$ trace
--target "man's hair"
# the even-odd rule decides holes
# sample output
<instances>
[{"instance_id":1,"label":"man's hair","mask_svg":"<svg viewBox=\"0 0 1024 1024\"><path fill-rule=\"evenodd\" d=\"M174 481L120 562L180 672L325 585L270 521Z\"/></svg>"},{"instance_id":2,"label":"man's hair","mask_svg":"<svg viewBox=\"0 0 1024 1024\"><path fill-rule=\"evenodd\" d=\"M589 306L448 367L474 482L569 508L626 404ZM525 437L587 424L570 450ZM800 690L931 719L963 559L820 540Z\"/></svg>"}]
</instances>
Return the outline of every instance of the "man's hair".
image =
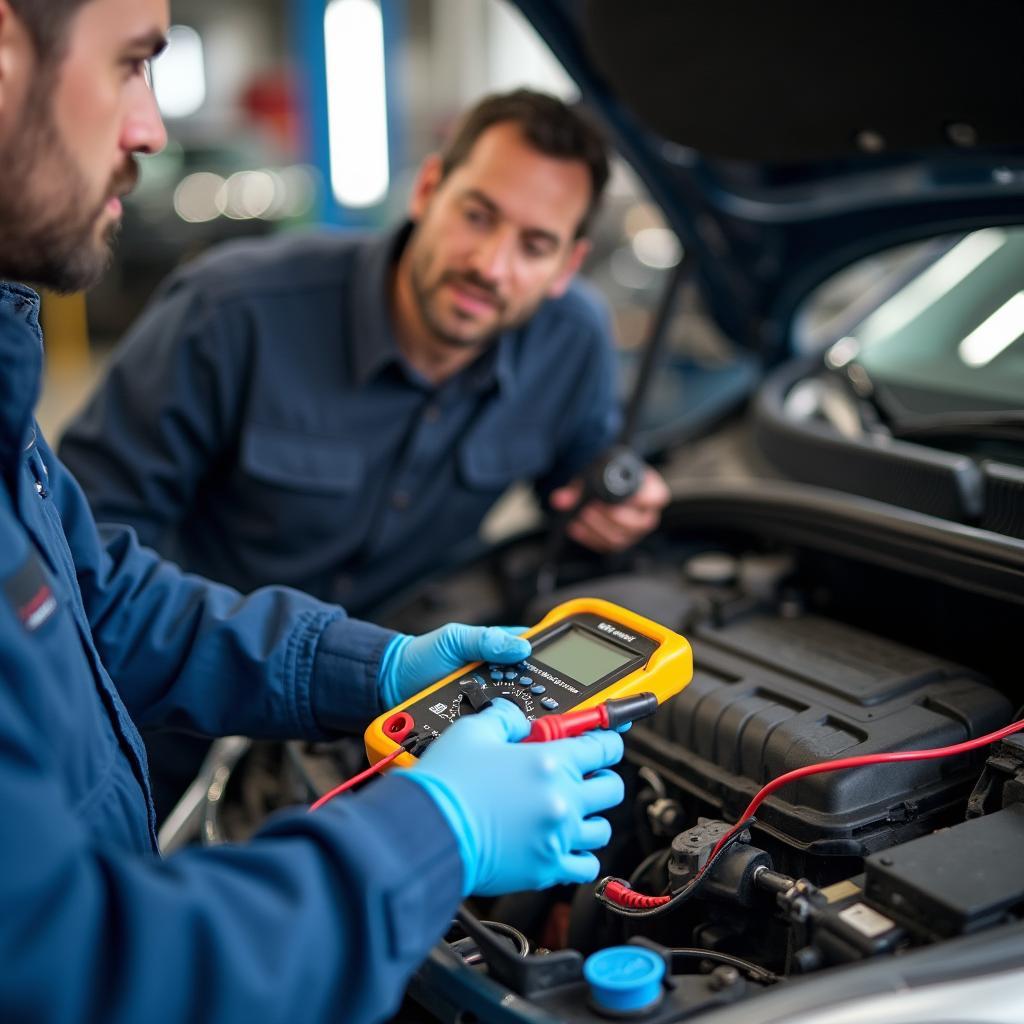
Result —
<instances>
[{"instance_id":1,"label":"man's hair","mask_svg":"<svg viewBox=\"0 0 1024 1024\"><path fill-rule=\"evenodd\" d=\"M577 237L585 234L593 219L609 176L609 164L604 137L590 117L580 110L571 108L553 96L526 89L518 89L511 92L486 96L462 115L450 139L441 152L443 178L466 160L479 137L489 128L499 123L514 122L532 148L549 157L583 162L589 171L591 182L590 200L577 231Z\"/></svg>"},{"instance_id":2,"label":"man's hair","mask_svg":"<svg viewBox=\"0 0 1024 1024\"><path fill-rule=\"evenodd\" d=\"M92 0L8 0L11 6L30 34L38 57L42 65L49 66L59 61L63 54L67 39L67 25L77 10Z\"/></svg>"}]
</instances>

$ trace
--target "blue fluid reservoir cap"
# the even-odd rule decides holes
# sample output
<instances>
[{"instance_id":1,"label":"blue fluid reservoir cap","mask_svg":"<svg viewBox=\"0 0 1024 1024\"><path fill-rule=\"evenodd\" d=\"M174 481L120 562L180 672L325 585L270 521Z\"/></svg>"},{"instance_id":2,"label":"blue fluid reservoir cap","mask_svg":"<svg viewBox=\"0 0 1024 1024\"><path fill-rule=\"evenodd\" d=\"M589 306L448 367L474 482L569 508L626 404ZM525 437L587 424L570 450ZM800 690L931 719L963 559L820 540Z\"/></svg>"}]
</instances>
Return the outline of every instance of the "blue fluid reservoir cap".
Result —
<instances>
[{"instance_id":1,"label":"blue fluid reservoir cap","mask_svg":"<svg viewBox=\"0 0 1024 1024\"><path fill-rule=\"evenodd\" d=\"M658 1001L666 968L664 959L654 951L641 946L623 945L606 948L591 955L585 961L583 970L595 1008L618 1013L628 1013L650 1007Z\"/></svg>"}]
</instances>

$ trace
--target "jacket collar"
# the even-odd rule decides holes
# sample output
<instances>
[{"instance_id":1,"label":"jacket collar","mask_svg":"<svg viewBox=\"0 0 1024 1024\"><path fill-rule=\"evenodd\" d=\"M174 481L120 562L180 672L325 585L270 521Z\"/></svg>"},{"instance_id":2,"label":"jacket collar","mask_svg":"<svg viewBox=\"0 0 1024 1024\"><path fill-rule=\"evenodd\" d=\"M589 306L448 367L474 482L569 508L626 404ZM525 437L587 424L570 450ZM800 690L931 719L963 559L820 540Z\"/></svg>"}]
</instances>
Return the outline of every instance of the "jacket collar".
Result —
<instances>
[{"instance_id":1,"label":"jacket collar","mask_svg":"<svg viewBox=\"0 0 1024 1024\"><path fill-rule=\"evenodd\" d=\"M35 292L20 284L0 281L0 466L6 469L20 457L30 440L33 412L39 396L43 357L42 334L39 322L40 298Z\"/></svg>"},{"instance_id":2,"label":"jacket collar","mask_svg":"<svg viewBox=\"0 0 1024 1024\"><path fill-rule=\"evenodd\" d=\"M423 385L423 381L402 356L394 332L391 309L392 273L413 230L413 224L407 220L395 230L367 240L362 257L357 260L351 283L351 351L353 378L358 386L363 387L388 366L395 365L411 380ZM510 385L512 377L512 350L515 331L504 331L486 351L457 377L469 391L482 392L496 386L503 389Z\"/></svg>"}]
</instances>

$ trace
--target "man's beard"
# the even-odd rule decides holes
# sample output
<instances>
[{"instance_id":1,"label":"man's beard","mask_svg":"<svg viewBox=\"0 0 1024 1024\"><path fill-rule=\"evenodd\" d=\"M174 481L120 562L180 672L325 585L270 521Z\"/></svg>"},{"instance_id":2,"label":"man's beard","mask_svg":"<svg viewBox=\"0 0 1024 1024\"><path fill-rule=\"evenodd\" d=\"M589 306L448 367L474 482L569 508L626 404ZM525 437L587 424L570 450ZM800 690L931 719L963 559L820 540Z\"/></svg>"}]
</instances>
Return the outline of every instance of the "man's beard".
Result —
<instances>
[{"instance_id":1,"label":"man's beard","mask_svg":"<svg viewBox=\"0 0 1024 1024\"><path fill-rule=\"evenodd\" d=\"M67 292L88 288L97 281L109 264L113 239L120 225L114 221L101 239L96 237L96 225L111 195L129 191L139 176L137 166L131 157L109 183L100 202L92 200L86 178L60 138L50 110L50 85L39 79L17 127L9 134L11 152L3 153L4 170L0 170L0 277L9 277Z\"/></svg>"},{"instance_id":2,"label":"man's beard","mask_svg":"<svg viewBox=\"0 0 1024 1024\"><path fill-rule=\"evenodd\" d=\"M504 319L508 305L490 283L472 272L460 273L445 270L433 283L429 281L430 266L433 261L432 253L424 246L419 252L413 252L410 264L410 279L412 291L422 320L438 341L453 348L465 350L486 348L504 330L517 327L530 318L540 304L540 300L513 320ZM462 335L450 331L436 314L432 302L445 284L464 282L476 291L490 295L499 319L495 327L474 335ZM415 233L408 244L412 245L416 242Z\"/></svg>"}]
</instances>

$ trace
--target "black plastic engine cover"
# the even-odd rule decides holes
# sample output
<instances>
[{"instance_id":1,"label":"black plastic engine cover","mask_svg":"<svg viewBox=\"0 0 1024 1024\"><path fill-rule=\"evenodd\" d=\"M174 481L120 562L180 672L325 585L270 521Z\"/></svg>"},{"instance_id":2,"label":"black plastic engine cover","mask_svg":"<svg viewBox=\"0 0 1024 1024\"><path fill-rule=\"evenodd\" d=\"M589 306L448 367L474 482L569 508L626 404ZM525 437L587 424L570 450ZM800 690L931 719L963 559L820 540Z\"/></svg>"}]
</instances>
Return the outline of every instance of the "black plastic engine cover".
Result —
<instances>
[{"instance_id":1,"label":"black plastic engine cover","mask_svg":"<svg viewBox=\"0 0 1024 1024\"><path fill-rule=\"evenodd\" d=\"M1005 698L968 669L831 620L809 615L795 618L757 612L719 627L701 627L690 633L695 665L693 682L649 721L634 727L630 742L631 758L653 767L668 780L717 810L726 820L736 820L763 783L800 766L863 754L944 746L975 737L1007 723L1012 709ZM760 806L757 826L799 851L822 857L864 856L962 817L962 806L985 758L984 750L973 756L866 767L811 776L790 784Z\"/></svg>"}]
</instances>

